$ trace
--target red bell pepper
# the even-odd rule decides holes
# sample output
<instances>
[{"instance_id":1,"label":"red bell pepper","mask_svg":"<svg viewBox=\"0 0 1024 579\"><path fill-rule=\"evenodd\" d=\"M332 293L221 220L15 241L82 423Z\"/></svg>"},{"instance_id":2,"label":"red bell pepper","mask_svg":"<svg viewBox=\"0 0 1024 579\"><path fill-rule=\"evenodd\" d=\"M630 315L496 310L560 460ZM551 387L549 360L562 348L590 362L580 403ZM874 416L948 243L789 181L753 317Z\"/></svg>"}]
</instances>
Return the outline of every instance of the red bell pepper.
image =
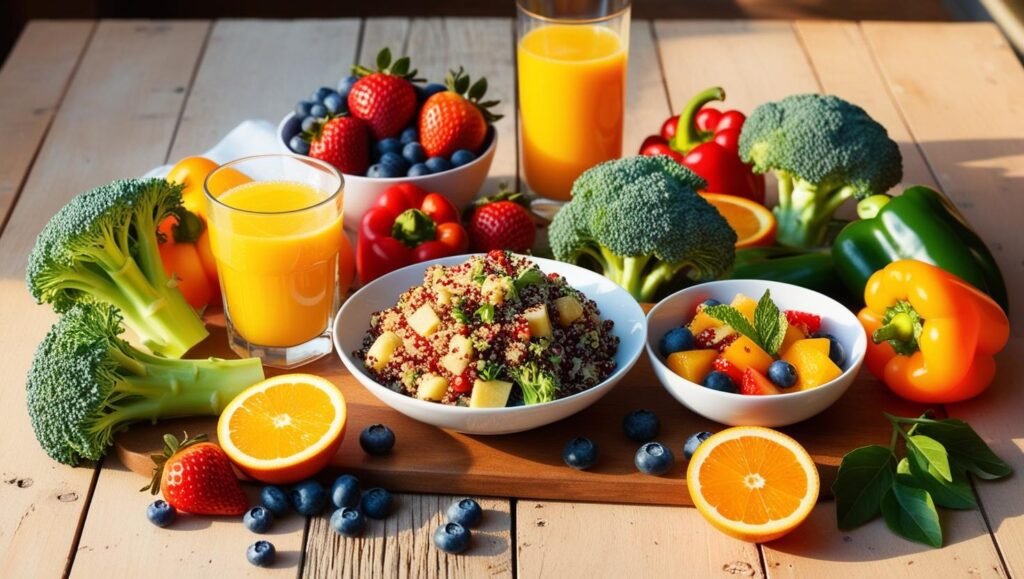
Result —
<instances>
[{"instance_id":1,"label":"red bell pepper","mask_svg":"<svg viewBox=\"0 0 1024 579\"><path fill-rule=\"evenodd\" d=\"M694 171L708 183L705 191L728 194L746 198L763 204L765 192L764 176L753 172L750 166L741 161L738 154L738 142L742 126L746 118L742 112L734 110L721 111L704 105L715 100L724 100L725 94L721 87L713 87L699 93L689 102L681 114L669 118L663 124L659 135L647 136L639 150L642 155L667 155Z\"/></svg>"},{"instance_id":2,"label":"red bell pepper","mask_svg":"<svg viewBox=\"0 0 1024 579\"><path fill-rule=\"evenodd\" d=\"M364 215L359 229L356 257L356 264L360 280L364 284L396 269L415 263L465 253L468 248L468 235L459 222L459 212L442 194L428 192L414 185L401 184L388 188L378 199L376 205Z\"/></svg>"}]
</instances>

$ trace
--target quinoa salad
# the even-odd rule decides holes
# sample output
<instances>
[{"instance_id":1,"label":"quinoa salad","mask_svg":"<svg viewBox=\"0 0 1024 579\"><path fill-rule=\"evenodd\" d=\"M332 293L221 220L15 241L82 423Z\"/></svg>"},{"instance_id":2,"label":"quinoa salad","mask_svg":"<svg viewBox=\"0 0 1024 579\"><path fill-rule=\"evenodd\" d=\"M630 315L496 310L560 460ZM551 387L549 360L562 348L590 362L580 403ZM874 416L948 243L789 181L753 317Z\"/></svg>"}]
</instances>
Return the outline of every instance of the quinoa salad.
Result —
<instances>
[{"instance_id":1,"label":"quinoa salad","mask_svg":"<svg viewBox=\"0 0 1024 579\"><path fill-rule=\"evenodd\" d=\"M536 404L557 400L588 389L605 380L615 369L619 339L612 334L613 321L601 319L597 305L555 273L544 274L530 258L503 251L493 251L454 266L431 265L424 273L424 283L404 292L393 307L374 313L361 349L353 353L376 381L395 391L415 398L449 405L488 408Z\"/></svg>"}]
</instances>

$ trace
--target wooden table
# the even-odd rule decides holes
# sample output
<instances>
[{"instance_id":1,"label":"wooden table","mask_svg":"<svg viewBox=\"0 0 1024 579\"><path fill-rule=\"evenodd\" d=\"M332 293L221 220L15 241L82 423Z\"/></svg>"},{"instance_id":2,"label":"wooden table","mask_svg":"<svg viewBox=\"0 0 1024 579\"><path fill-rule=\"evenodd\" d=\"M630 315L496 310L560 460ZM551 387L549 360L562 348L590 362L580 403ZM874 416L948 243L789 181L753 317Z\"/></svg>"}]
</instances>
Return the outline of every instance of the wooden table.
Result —
<instances>
[{"instance_id":1,"label":"wooden table","mask_svg":"<svg viewBox=\"0 0 1024 579\"><path fill-rule=\"evenodd\" d=\"M506 116L497 126L502 136L487 191L517 180L513 22L505 19L374 19L313 21L33 22L0 72L0 363L4 377L0 391L0 571L4 577L208 577L269 576L365 577L426 576L569 577L660 576L883 577L1024 576L1024 358L1024 247L1019 238L1024 202L1024 73L996 27L986 24L688 21L638 21L632 25L626 150L631 151L698 90L717 83L728 88L728 105L749 111L760 102L802 92L833 92L864 106L900 143L905 161L904 182L938 186L953 198L995 252L1014 296L1014 337L1001 357L999 383L981 399L947 408L949 414L969 420L1021 474L1002 482L977 484L982 510L942 512L947 546L934 551L892 536L880 520L847 534L835 530L833 504L820 503L807 523L785 539L761 546L736 542L710 528L694 509L483 499L488 518L470 555L447 557L432 547L430 537L451 497L402 494L398 513L359 540L342 539L330 530L326 519L283 518L270 536L281 556L276 570L258 570L245 563L244 550L255 539L237 520L193 519L164 531L151 526L142 514L150 496L136 492L143 482L112 458L98 465L67 468L48 460L35 442L25 410L23 379L34 348L54 319L49 308L35 306L22 284L26 257L41 226L78 191L207 149L243 118L277 119L319 83L333 85L353 61L369 62L380 47L389 45L413 56L421 74L438 79L449 65L463 64L475 75L486 74Z\"/></svg>"}]
</instances>

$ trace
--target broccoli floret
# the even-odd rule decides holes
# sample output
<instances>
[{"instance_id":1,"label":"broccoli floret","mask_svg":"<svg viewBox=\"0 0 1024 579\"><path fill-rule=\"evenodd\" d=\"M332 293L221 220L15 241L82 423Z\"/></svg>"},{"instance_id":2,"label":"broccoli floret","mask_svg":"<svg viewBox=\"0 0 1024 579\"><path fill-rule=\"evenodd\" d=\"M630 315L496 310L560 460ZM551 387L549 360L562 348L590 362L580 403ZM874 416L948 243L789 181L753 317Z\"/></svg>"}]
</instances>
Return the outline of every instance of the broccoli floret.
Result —
<instances>
[{"instance_id":1,"label":"broccoli floret","mask_svg":"<svg viewBox=\"0 0 1024 579\"><path fill-rule=\"evenodd\" d=\"M174 360L140 352L118 336L123 330L120 314L105 304L78 304L71 307L52 328L38 347L28 374L27 387L27 406L33 429L41 446L50 457L62 463L73 465L83 459L98 460L111 443L114 433L135 421L198 415L216 415L241 391L265 378L259 358L224 360L213 358L201 360Z\"/></svg>"},{"instance_id":2,"label":"broccoli floret","mask_svg":"<svg viewBox=\"0 0 1024 579\"><path fill-rule=\"evenodd\" d=\"M837 209L850 198L862 199L873 194L883 193L899 182L902 176L902 158L897 144L890 139L885 128L874 120L861 108L835 96L804 93L758 106L744 124L739 143L741 160L752 164L755 171L761 173L774 172L778 180L779 203L775 210L777 221L777 239L782 244L799 247L815 247L825 243L830 220Z\"/></svg>"},{"instance_id":3,"label":"broccoli floret","mask_svg":"<svg viewBox=\"0 0 1024 579\"><path fill-rule=\"evenodd\" d=\"M29 290L39 303L49 302L60 313L81 302L107 303L121 310L127 324L152 352L176 359L208 335L203 323L165 272L159 255L157 225L181 204L181 186L161 179L131 179L113 182L78 195L59 211L43 229L29 258L26 277Z\"/></svg>"},{"instance_id":4,"label":"broccoli floret","mask_svg":"<svg viewBox=\"0 0 1024 579\"><path fill-rule=\"evenodd\" d=\"M652 301L661 287L685 271L694 280L714 279L728 272L734 258L736 234L716 209L696 193L706 184L699 176L666 156L638 156L602 163L583 173L573 184L572 198L556 215L549 228L550 243L554 256L561 261L593 265L640 301Z\"/></svg>"},{"instance_id":5,"label":"broccoli floret","mask_svg":"<svg viewBox=\"0 0 1024 579\"><path fill-rule=\"evenodd\" d=\"M557 377L541 369L536 362L528 362L510 371L515 382L521 389L525 406L548 402L555 400L559 389L559 385Z\"/></svg>"}]
</instances>

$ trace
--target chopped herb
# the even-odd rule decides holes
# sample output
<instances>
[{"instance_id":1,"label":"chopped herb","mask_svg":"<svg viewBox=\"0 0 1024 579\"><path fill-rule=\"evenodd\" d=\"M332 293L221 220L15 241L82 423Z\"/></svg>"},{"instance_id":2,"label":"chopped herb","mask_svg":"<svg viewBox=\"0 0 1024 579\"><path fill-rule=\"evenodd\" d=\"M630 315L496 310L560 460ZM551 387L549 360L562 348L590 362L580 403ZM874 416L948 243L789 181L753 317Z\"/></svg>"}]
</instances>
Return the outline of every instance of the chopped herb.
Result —
<instances>
[{"instance_id":1,"label":"chopped herb","mask_svg":"<svg viewBox=\"0 0 1024 579\"><path fill-rule=\"evenodd\" d=\"M487 303L480 306L474 313L475 316L479 318L482 322L490 324L494 322L495 316L495 305Z\"/></svg>"}]
</instances>

